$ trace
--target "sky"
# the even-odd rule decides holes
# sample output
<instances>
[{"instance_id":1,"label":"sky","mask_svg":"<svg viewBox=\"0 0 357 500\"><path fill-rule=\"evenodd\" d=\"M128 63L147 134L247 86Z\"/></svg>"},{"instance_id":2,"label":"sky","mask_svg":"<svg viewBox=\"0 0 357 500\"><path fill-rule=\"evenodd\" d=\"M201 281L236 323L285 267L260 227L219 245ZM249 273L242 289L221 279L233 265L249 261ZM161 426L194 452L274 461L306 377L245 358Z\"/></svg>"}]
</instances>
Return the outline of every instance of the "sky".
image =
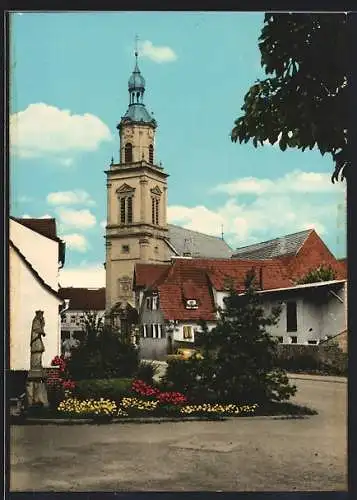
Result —
<instances>
[{"instance_id":1,"label":"sky","mask_svg":"<svg viewBox=\"0 0 357 500\"><path fill-rule=\"evenodd\" d=\"M17 217L56 217L59 236L66 241L66 263L59 276L61 286L104 286L106 195L106 171L112 157L118 162L119 142L116 126L128 108L127 82L134 67L135 36L139 37L139 66L146 81L145 105L158 121L155 156L168 174L168 222L220 237L223 228L225 241L235 248L313 227L337 258L346 256L346 223L345 184L332 184L330 178L334 165L330 155L323 156L316 150L302 152L294 149L282 152L277 145L252 146L251 142L241 145L231 142L230 133L236 119L240 116L245 94L256 80L265 76L260 64L258 40L263 24L263 13L215 12L109 12L37 13L23 12L11 14L10 97L10 214Z\"/></svg>"}]
</instances>

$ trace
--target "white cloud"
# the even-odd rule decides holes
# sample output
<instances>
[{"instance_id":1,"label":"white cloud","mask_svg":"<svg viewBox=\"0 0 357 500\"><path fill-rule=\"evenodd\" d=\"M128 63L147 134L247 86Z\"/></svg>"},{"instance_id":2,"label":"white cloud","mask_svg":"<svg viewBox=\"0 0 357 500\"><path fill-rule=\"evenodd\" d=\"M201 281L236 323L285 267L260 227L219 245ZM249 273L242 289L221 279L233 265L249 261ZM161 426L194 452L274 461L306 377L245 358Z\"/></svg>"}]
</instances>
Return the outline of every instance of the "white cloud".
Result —
<instances>
[{"instance_id":1,"label":"white cloud","mask_svg":"<svg viewBox=\"0 0 357 500\"><path fill-rule=\"evenodd\" d=\"M170 47L166 46L155 46L151 41L147 40L140 43L139 46L139 54L144 57L146 57L151 60L157 63L162 63L175 61L178 58L174 51Z\"/></svg>"},{"instance_id":2,"label":"white cloud","mask_svg":"<svg viewBox=\"0 0 357 500\"><path fill-rule=\"evenodd\" d=\"M95 201L91 199L90 195L86 191L82 190L74 190L72 191L64 191L49 193L47 196L47 202L52 205L70 205L74 204L91 205L95 205Z\"/></svg>"},{"instance_id":3,"label":"white cloud","mask_svg":"<svg viewBox=\"0 0 357 500\"><path fill-rule=\"evenodd\" d=\"M100 226L105 229L106 228L107 222L106 220L102 220L100 223Z\"/></svg>"},{"instance_id":4,"label":"white cloud","mask_svg":"<svg viewBox=\"0 0 357 500\"><path fill-rule=\"evenodd\" d=\"M61 287L105 287L105 270L103 264L90 264L70 268L65 266L64 268L60 270L59 280Z\"/></svg>"},{"instance_id":5,"label":"white cloud","mask_svg":"<svg viewBox=\"0 0 357 500\"><path fill-rule=\"evenodd\" d=\"M48 214L43 215L39 217L35 217L31 215L27 214L24 214L20 217L23 218L36 218L43 219L48 218L52 218L54 217Z\"/></svg>"},{"instance_id":6,"label":"white cloud","mask_svg":"<svg viewBox=\"0 0 357 500\"><path fill-rule=\"evenodd\" d=\"M343 189L336 189L331 194L329 174L321 174L310 172L293 172L273 181L269 179L245 178L218 187L214 190L226 192L231 196L224 204L212 209L201 205L192 207L180 206L168 206L168 221L182 226L186 228L199 231L216 236L221 236L222 224L226 241L234 247L241 246L310 228L314 228L321 236L338 227L343 227L342 223L338 224L339 219L346 217L346 213L341 215L344 194ZM234 194L249 193L253 195L252 200L240 202L239 197L235 199ZM328 193L328 197L322 197L318 194Z\"/></svg>"},{"instance_id":7,"label":"white cloud","mask_svg":"<svg viewBox=\"0 0 357 500\"><path fill-rule=\"evenodd\" d=\"M108 127L98 117L86 112L82 115L72 114L70 110L60 109L54 106L43 103L35 103L30 105L24 110L10 116L10 138L11 152L21 157L41 157L49 155L60 155L59 161L68 167L73 160L71 154L81 151L95 151L103 141L109 141L113 139Z\"/></svg>"},{"instance_id":8,"label":"white cloud","mask_svg":"<svg viewBox=\"0 0 357 500\"><path fill-rule=\"evenodd\" d=\"M70 234L62 235L61 237L66 243L67 247L74 251L82 252L86 252L88 248L88 243L85 237L84 236L77 233L72 233L74 234Z\"/></svg>"},{"instance_id":9,"label":"white cloud","mask_svg":"<svg viewBox=\"0 0 357 500\"><path fill-rule=\"evenodd\" d=\"M235 180L228 183L218 185L211 191L226 193L230 195L241 194L253 194L257 195L268 194L301 193L323 193L340 191L344 189L343 183L336 184L332 184L330 174L326 173L308 172L297 170L285 174L283 177L276 179L261 179L254 177L247 177Z\"/></svg>"},{"instance_id":10,"label":"white cloud","mask_svg":"<svg viewBox=\"0 0 357 500\"><path fill-rule=\"evenodd\" d=\"M96 223L96 218L88 209L76 210L59 207L55 212L59 215L59 219L62 229L70 227L82 229L87 229L93 227Z\"/></svg>"}]
</instances>

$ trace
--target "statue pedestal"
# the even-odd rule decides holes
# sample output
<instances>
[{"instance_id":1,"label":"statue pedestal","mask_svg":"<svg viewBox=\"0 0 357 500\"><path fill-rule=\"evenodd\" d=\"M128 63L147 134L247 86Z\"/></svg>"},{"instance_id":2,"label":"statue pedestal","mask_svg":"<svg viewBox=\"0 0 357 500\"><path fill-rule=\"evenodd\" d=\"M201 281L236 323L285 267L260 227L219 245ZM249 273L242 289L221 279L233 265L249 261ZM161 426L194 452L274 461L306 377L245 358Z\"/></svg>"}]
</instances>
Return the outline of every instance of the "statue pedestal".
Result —
<instances>
[{"instance_id":1,"label":"statue pedestal","mask_svg":"<svg viewBox=\"0 0 357 500\"><path fill-rule=\"evenodd\" d=\"M45 382L46 378L44 371L41 369L30 369L28 374L26 386L27 401L29 407L34 406L42 405L44 407L49 407L46 384Z\"/></svg>"}]
</instances>

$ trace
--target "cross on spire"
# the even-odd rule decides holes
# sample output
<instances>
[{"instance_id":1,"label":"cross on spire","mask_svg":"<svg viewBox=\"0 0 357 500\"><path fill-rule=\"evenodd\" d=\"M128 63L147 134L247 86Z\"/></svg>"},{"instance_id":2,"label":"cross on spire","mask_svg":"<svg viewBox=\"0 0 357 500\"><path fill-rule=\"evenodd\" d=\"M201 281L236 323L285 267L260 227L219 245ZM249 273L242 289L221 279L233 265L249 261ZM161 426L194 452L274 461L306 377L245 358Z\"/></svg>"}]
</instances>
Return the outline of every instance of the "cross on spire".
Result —
<instances>
[{"instance_id":1,"label":"cross on spire","mask_svg":"<svg viewBox=\"0 0 357 500\"><path fill-rule=\"evenodd\" d=\"M139 38L137 34L136 33L135 40L135 54L136 60L137 62L138 52L138 44Z\"/></svg>"}]
</instances>

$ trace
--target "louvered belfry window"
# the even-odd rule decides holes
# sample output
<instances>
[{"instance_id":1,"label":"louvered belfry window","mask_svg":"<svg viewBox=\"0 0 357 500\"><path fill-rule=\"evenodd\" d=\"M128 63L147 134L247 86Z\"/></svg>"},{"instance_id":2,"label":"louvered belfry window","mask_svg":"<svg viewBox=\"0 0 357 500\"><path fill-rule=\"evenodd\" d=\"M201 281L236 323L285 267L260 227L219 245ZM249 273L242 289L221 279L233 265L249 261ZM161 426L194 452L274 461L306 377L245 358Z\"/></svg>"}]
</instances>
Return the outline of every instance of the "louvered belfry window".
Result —
<instances>
[{"instance_id":1,"label":"louvered belfry window","mask_svg":"<svg viewBox=\"0 0 357 500\"><path fill-rule=\"evenodd\" d=\"M123 224L132 224L133 222L133 196L129 195L131 196L124 196L120 198L120 223Z\"/></svg>"}]
</instances>

